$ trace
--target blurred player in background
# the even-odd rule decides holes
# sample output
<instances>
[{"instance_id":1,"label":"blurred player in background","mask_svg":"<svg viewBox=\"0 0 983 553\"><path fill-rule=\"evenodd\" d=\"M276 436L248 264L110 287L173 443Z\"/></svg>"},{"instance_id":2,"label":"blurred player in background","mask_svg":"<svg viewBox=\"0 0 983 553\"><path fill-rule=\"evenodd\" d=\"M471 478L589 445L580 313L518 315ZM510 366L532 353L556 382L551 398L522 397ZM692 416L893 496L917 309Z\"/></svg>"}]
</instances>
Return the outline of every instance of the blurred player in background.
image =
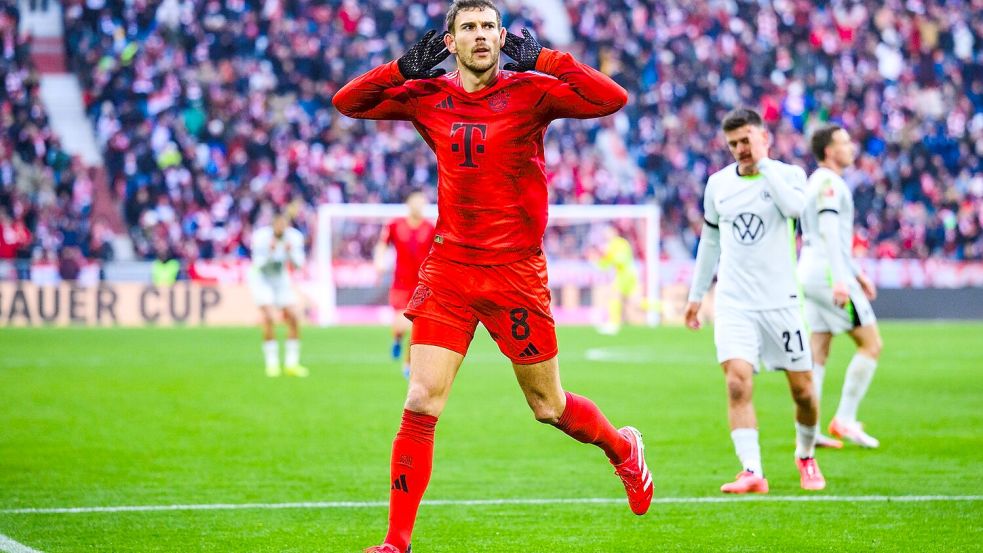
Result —
<instances>
[{"instance_id":1,"label":"blurred player in background","mask_svg":"<svg viewBox=\"0 0 983 553\"><path fill-rule=\"evenodd\" d=\"M393 360L397 361L401 358L403 336L411 327L411 322L403 315L406 307L418 283L419 270L433 243L435 231L433 224L424 218L424 211L428 204L425 194L420 190L414 190L407 195L405 202L409 211L407 216L393 220L383 228L374 250L374 259L377 270L381 273L385 268L385 255L388 247L393 247L395 254L394 274L388 301L395 312L392 325L393 339L391 353ZM410 363L408 347L406 357L403 367L403 375L408 379Z\"/></svg>"},{"instance_id":2,"label":"blurred player in background","mask_svg":"<svg viewBox=\"0 0 983 553\"><path fill-rule=\"evenodd\" d=\"M852 255L854 207L851 191L842 177L843 172L854 164L856 147L847 131L838 125L828 125L817 130L811 137L811 148L820 167L809 178L807 206L802 218L803 244L799 273L806 299L805 313L812 332L811 341L814 364L813 369L817 403L820 399L827 360L833 335L847 332L858 348L848 366L838 409L829 426L829 431L833 436L843 438L863 447L874 448L879 447L879 441L865 432L862 424L857 421L857 411L875 373L882 343L875 316L870 303L876 296L876 287L854 261ZM820 435L818 445L840 449L843 442Z\"/></svg>"},{"instance_id":3,"label":"blurred player in background","mask_svg":"<svg viewBox=\"0 0 983 553\"><path fill-rule=\"evenodd\" d=\"M607 320L598 330L603 334L613 335L618 333L626 319L630 321L637 320L642 306L638 272L631 243L619 234L615 225L605 225L603 232L604 245L601 254L596 260L597 265L603 270L614 269L614 279L608 292L607 302Z\"/></svg>"},{"instance_id":4,"label":"blurred player in background","mask_svg":"<svg viewBox=\"0 0 983 553\"><path fill-rule=\"evenodd\" d=\"M334 105L348 117L411 120L438 158L438 216L433 249L420 269L420 282L405 312L413 321L410 383L401 424L392 447L389 528L384 543L367 551L379 553L406 553L417 512L432 472L434 431L479 320L509 360L536 420L553 425L580 442L595 444L604 451L624 484L632 511L644 515L651 502L653 487L639 432L631 426L616 430L591 400L565 391L560 383L555 326L551 313L545 254L541 249L548 213L543 138L550 121L563 117L592 118L614 113L627 103L627 93L609 77L576 61L571 55L545 48L525 29L521 38L502 29L500 12L489 0L460 0L451 5L446 17L447 33L428 32L399 59L376 68L350 82L333 97ZM446 75L435 67L451 54L456 54L456 71ZM499 69L500 50L515 61Z\"/></svg>"},{"instance_id":5,"label":"blurred player in background","mask_svg":"<svg viewBox=\"0 0 983 553\"><path fill-rule=\"evenodd\" d=\"M278 346L275 334L275 309L280 309L288 331L283 369L283 373L289 376L307 377L309 370L300 364L300 348L299 319L295 307L297 299L291 285L288 268L299 269L305 265L304 238L300 231L290 226L287 215L279 211L273 215L272 225L257 228L253 231L251 243L251 256L252 264L248 274L248 282L255 301L261 312L263 335L263 347L267 377L278 377L281 373Z\"/></svg>"},{"instance_id":6,"label":"blurred player in background","mask_svg":"<svg viewBox=\"0 0 983 553\"><path fill-rule=\"evenodd\" d=\"M766 493L769 487L762 468L756 416L752 401L753 379L761 360L770 368L784 370L796 405L796 459L802 489L822 490L826 483L814 459L815 442L818 429L818 413L811 376L812 361L807 328L802 316L794 255L794 221L804 210L806 179L803 169L767 158L770 137L758 112L740 108L729 113L722 122L725 140L736 162L708 177L704 200L705 217L685 318L688 327L699 329L698 310L720 260L715 301L714 335L718 360L725 372L728 395L728 411L732 439L743 469L734 481L720 487L724 493Z\"/></svg>"}]
</instances>

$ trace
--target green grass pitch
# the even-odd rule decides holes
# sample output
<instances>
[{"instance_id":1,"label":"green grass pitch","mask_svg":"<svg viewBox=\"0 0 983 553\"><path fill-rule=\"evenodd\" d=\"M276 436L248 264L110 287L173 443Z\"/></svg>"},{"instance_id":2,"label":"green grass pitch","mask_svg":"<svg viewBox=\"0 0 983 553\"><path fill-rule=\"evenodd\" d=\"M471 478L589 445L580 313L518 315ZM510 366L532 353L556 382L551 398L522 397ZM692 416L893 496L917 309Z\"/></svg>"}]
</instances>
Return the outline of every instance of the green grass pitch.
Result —
<instances>
[{"instance_id":1,"label":"green grass pitch","mask_svg":"<svg viewBox=\"0 0 983 553\"><path fill-rule=\"evenodd\" d=\"M389 336L386 328L307 329L302 353L313 374L307 380L264 377L257 329L180 329L3 329L0 333L0 534L43 552L354 552L381 541L385 528L389 450L400 414L406 384L388 358ZM860 416L883 444L880 450L819 451L819 461L830 484L822 496L944 496L928 501L805 502L779 501L673 502L672 498L721 498L717 488L738 471L726 424L723 376L714 361L711 330L629 328L612 338L585 328L560 328L561 370L566 388L591 397L616 425L634 424L644 432L659 501L644 518L632 515L624 502L520 504L424 504L414 536L414 552L855 551L970 551L983 549L983 501L964 496L983 496L983 324L884 323L884 357ZM623 491L602 453L532 419L506 361L480 330L438 426L433 478L427 500L623 498ZM782 375L762 374L755 381L764 463L773 499L802 496L793 462L792 404ZM76 513L24 513L16 509L39 508L357 501L349 507L268 508ZM825 423L837 403L845 365L854 348L843 338L834 344L823 406Z\"/></svg>"}]
</instances>

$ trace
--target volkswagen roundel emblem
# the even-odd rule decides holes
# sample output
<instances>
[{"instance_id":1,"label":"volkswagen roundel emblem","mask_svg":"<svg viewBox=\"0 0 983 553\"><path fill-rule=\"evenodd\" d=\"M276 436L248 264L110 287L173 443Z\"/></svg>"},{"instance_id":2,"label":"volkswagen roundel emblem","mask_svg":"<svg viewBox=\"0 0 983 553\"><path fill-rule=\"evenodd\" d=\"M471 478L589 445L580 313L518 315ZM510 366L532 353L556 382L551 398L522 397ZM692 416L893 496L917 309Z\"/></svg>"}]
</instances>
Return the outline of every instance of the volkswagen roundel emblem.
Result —
<instances>
[{"instance_id":1,"label":"volkswagen roundel emblem","mask_svg":"<svg viewBox=\"0 0 983 553\"><path fill-rule=\"evenodd\" d=\"M750 245L759 241L765 233L765 226L763 220L757 215L753 213L742 213L735 218L732 225L732 229L736 240L745 245Z\"/></svg>"}]
</instances>

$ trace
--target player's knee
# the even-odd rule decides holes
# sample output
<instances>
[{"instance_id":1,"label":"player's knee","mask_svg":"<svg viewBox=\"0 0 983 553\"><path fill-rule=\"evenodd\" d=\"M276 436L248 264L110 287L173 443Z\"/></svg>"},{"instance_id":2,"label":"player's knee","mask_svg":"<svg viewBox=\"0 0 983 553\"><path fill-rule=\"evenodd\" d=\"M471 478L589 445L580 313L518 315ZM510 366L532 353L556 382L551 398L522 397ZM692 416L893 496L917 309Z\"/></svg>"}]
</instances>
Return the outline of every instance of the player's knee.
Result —
<instances>
[{"instance_id":1,"label":"player's knee","mask_svg":"<svg viewBox=\"0 0 983 553\"><path fill-rule=\"evenodd\" d=\"M436 386L429 386L417 384L411 384L408 390L405 408L412 411L434 416L438 416L442 410L444 404L446 400L446 390Z\"/></svg>"},{"instance_id":2,"label":"player's knee","mask_svg":"<svg viewBox=\"0 0 983 553\"><path fill-rule=\"evenodd\" d=\"M729 399L731 404L741 404L749 402L751 398L751 380L738 375L727 375L727 390Z\"/></svg>"},{"instance_id":3,"label":"player's knee","mask_svg":"<svg viewBox=\"0 0 983 553\"><path fill-rule=\"evenodd\" d=\"M873 359L878 359L883 347L883 343L881 338L879 335L875 335L872 339L865 341L859 348L865 355Z\"/></svg>"},{"instance_id":4,"label":"player's knee","mask_svg":"<svg viewBox=\"0 0 983 553\"><path fill-rule=\"evenodd\" d=\"M524 389L528 406L530 407L536 420L545 424L556 424L562 415L564 408L564 400L562 394L558 395L539 389Z\"/></svg>"},{"instance_id":5,"label":"player's knee","mask_svg":"<svg viewBox=\"0 0 983 553\"><path fill-rule=\"evenodd\" d=\"M798 384L792 386L792 392L793 398L797 405L804 407L808 407L813 405L815 396L814 392L814 388L811 381Z\"/></svg>"},{"instance_id":6,"label":"player's knee","mask_svg":"<svg viewBox=\"0 0 983 553\"><path fill-rule=\"evenodd\" d=\"M541 423L553 425L558 423L562 414L562 409L552 405L544 404L531 406L536 420Z\"/></svg>"}]
</instances>

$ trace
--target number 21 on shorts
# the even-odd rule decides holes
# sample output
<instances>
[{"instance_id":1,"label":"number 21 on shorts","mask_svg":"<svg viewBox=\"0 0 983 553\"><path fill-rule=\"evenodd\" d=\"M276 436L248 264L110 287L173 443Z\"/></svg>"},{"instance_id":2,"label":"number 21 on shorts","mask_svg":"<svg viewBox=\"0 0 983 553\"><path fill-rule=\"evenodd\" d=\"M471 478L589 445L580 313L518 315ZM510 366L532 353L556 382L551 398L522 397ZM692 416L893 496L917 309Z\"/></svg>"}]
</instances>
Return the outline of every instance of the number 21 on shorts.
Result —
<instances>
[{"instance_id":1,"label":"number 21 on shorts","mask_svg":"<svg viewBox=\"0 0 983 553\"><path fill-rule=\"evenodd\" d=\"M793 335L797 339L798 345L798 352L804 351L804 341L800 330L796 330L794 334L788 331L784 331L782 334L782 338L784 342L784 347L786 352L791 353L796 352L792 348L794 345Z\"/></svg>"}]
</instances>

